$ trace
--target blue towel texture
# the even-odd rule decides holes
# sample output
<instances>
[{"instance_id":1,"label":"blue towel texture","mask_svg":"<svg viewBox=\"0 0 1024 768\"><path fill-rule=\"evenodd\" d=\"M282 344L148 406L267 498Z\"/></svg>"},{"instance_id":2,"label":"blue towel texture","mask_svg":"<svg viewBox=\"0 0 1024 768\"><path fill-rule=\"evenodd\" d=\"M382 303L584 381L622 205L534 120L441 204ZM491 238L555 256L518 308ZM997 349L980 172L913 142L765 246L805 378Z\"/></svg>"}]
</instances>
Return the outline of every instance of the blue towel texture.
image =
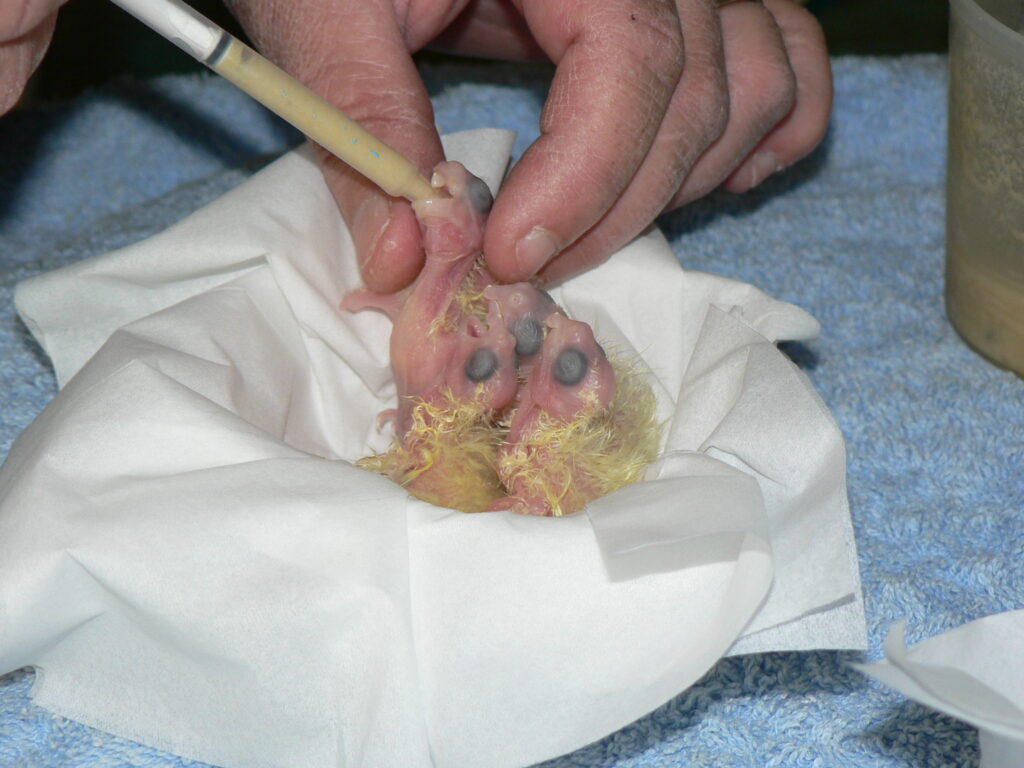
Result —
<instances>
[{"instance_id":1,"label":"blue towel texture","mask_svg":"<svg viewBox=\"0 0 1024 768\"><path fill-rule=\"evenodd\" d=\"M946 61L939 56L891 59L841 58L834 62L837 92L831 135L815 155L741 198L721 192L660 220L683 265L744 280L812 312L824 326L820 339L787 347L832 410L848 442L849 492L864 586L870 644L867 654L825 652L764 654L720 661L700 682L651 714L594 744L545 764L548 768L688 766L857 766L863 768L929 768L978 765L976 731L926 708L848 668L846 661L877 659L890 624L906 617L910 643L986 615L1024 606L1024 380L985 363L960 341L943 314L943 284ZM13 313L12 290L18 280L149 236L217 196L299 140L297 135L221 80L193 75L141 83L124 81L65 105L27 109L0 120L0 457L55 393L54 379L45 356ZM30 702L31 670L0 676L0 766L203 766L48 714ZM536 136L546 70L435 62L424 68L443 131L498 125L519 130L518 153Z\"/></svg>"}]
</instances>

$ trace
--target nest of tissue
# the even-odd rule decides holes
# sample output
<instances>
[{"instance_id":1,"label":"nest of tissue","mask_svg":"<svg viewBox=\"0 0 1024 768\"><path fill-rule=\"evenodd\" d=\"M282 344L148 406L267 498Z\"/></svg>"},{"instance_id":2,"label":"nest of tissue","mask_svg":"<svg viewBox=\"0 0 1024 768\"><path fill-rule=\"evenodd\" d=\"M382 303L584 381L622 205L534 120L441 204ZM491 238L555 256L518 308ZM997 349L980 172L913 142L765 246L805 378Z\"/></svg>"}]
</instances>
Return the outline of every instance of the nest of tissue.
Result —
<instances>
[{"instance_id":1,"label":"nest of tissue","mask_svg":"<svg viewBox=\"0 0 1024 768\"><path fill-rule=\"evenodd\" d=\"M299 150L284 157L220 199L149 240L28 281L17 290L18 310L53 362L61 392L14 445L0 476L0 671L35 666L34 701L58 714L186 756L225 766L521 766L569 752L628 724L687 688L724 654L865 646L864 616L846 494L844 444L835 423L805 377L775 346L776 340L812 338L819 326L808 314L742 283L682 269L662 236L652 229L602 266L551 291L554 302L628 360L653 391L656 423L665 425L656 458L643 477L564 517L522 516L507 510L468 515L415 498L390 479L354 466L360 458L389 449L376 415L396 405L397 390L387 350L392 323L380 314L337 311L359 280L351 241L309 152ZM446 136L446 152L495 189L508 163L512 136L499 130Z\"/></svg>"}]
</instances>

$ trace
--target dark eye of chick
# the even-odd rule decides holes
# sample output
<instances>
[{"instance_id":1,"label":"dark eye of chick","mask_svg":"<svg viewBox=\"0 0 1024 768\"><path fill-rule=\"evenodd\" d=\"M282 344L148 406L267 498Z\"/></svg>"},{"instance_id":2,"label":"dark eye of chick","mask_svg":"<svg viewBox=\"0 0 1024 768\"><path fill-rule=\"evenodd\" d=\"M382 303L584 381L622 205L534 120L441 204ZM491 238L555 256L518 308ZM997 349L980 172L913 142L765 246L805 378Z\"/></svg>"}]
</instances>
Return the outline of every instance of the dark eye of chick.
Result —
<instances>
[{"instance_id":1,"label":"dark eye of chick","mask_svg":"<svg viewBox=\"0 0 1024 768\"><path fill-rule=\"evenodd\" d=\"M486 183L480 179L474 176L468 181L466 191L469 200L475 209L481 213L488 213L493 205L493 197Z\"/></svg>"},{"instance_id":2,"label":"dark eye of chick","mask_svg":"<svg viewBox=\"0 0 1024 768\"><path fill-rule=\"evenodd\" d=\"M493 376L497 371L499 363L496 353L490 348L483 347L474 351L467 359L464 370L465 374L469 380L475 383L483 382Z\"/></svg>"},{"instance_id":3,"label":"dark eye of chick","mask_svg":"<svg viewBox=\"0 0 1024 768\"><path fill-rule=\"evenodd\" d=\"M544 339L544 330L540 323L532 317L524 316L510 329L516 340L515 353L521 357L530 357L540 350Z\"/></svg>"},{"instance_id":4,"label":"dark eye of chick","mask_svg":"<svg viewBox=\"0 0 1024 768\"><path fill-rule=\"evenodd\" d=\"M584 377L587 371L588 363L585 353L577 348L568 348L558 354L552 368L552 374L556 381L566 386L572 386L578 384Z\"/></svg>"}]
</instances>

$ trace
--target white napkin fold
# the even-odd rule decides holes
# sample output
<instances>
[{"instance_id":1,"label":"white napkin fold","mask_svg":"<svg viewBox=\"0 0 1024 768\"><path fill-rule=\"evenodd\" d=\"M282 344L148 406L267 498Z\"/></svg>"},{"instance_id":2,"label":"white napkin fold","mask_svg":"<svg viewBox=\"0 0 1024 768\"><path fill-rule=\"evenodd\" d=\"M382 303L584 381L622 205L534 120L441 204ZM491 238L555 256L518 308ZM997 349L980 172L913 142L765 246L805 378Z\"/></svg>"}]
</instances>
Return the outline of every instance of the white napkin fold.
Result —
<instances>
[{"instance_id":1,"label":"white napkin fold","mask_svg":"<svg viewBox=\"0 0 1024 768\"><path fill-rule=\"evenodd\" d=\"M629 486L564 519L534 518L502 513L468 515L431 506L349 463L390 441L374 427L377 412L395 403L387 356L388 320L374 313L347 315L336 310L343 294L359 284L351 242L311 156L300 149L167 231L142 243L27 281L15 296L20 313L53 361L63 391L15 444L0 474L0 672L33 664L36 702L65 716L193 758L228 766L496 766L529 764L573 750L633 721L689 686L726 652L865 646L863 611L845 489L845 454L839 430L803 375L773 345L776 340L812 337L818 325L807 313L735 281L682 270L662 236L653 229L599 268L552 291L570 315L593 324L599 339L648 366L667 428L663 455L644 482ZM446 138L446 152L496 187L507 165L511 134L481 130Z\"/></svg>"},{"instance_id":2,"label":"white napkin fold","mask_svg":"<svg viewBox=\"0 0 1024 768\"><path fill-rule=\"evenodd\" d=\"M979 729L981 752L981 768L1018 768L1024 764L1024 609L988 616L925 640L911 648L906 648L904 620L893 626L885 642L886 660L870 664L853 664L856 668L898 690L918 702L973 725Z\"/></svg>"}]
</instances>

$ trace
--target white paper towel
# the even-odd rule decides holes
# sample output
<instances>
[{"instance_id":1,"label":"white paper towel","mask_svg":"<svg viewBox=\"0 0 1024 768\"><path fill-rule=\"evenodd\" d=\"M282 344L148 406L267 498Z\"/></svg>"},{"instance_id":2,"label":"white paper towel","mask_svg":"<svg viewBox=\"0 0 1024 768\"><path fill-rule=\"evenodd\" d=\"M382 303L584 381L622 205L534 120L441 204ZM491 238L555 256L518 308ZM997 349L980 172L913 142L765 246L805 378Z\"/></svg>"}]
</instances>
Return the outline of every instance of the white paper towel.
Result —
<instances>
[{"instance_id":1,"label":"white paper towel","mask_svg":"<svg viewBox=\"0 0 1024 768\"><path fill-rule=\"evenodd\" d=\"M689 686L726 652L864 646L864 620L845 489L845 458L841 434L805 378L772 343L816 335L817 323L803 311L735 281L682 270L661 235L651 230L607 263L552 292L569 314L592 324L601 340L648 366L667 428L663 456L645 480L592 503L586 512L560 519L452 512L414 499L389 481L349 464L390 441L375 427L376 413L395 404L387 355L390 324L381 315L339 313L340 297L359 283L351 242L311 156L304 150L289 154L224 197L143 243L26 282L16 293L19 311L53 361L63 391L15 444L0 474L0 671L36 665L35 700L62 715L181 754L226 766L495 766L528 764L573 750L638 718ZM483 131L447 137L445 150L495 187L506 166L512 136L503 131Z\"/></svg>"},{"instance_id":2,"label":"white paper towel","mask_svg":"<svg viewBox=\"0 0 1024 768\"><path fill-rule=\"evenodd\" d=\"M905 622L899 622L890 631L885 644L886 660L870 664L856 664L852 666L900 691L912 699L979 728L982 768L1018 768L1024 764L1024 609L985 617L923 641L908 650L905 644Z\"/></svg>"}]
</instances>

